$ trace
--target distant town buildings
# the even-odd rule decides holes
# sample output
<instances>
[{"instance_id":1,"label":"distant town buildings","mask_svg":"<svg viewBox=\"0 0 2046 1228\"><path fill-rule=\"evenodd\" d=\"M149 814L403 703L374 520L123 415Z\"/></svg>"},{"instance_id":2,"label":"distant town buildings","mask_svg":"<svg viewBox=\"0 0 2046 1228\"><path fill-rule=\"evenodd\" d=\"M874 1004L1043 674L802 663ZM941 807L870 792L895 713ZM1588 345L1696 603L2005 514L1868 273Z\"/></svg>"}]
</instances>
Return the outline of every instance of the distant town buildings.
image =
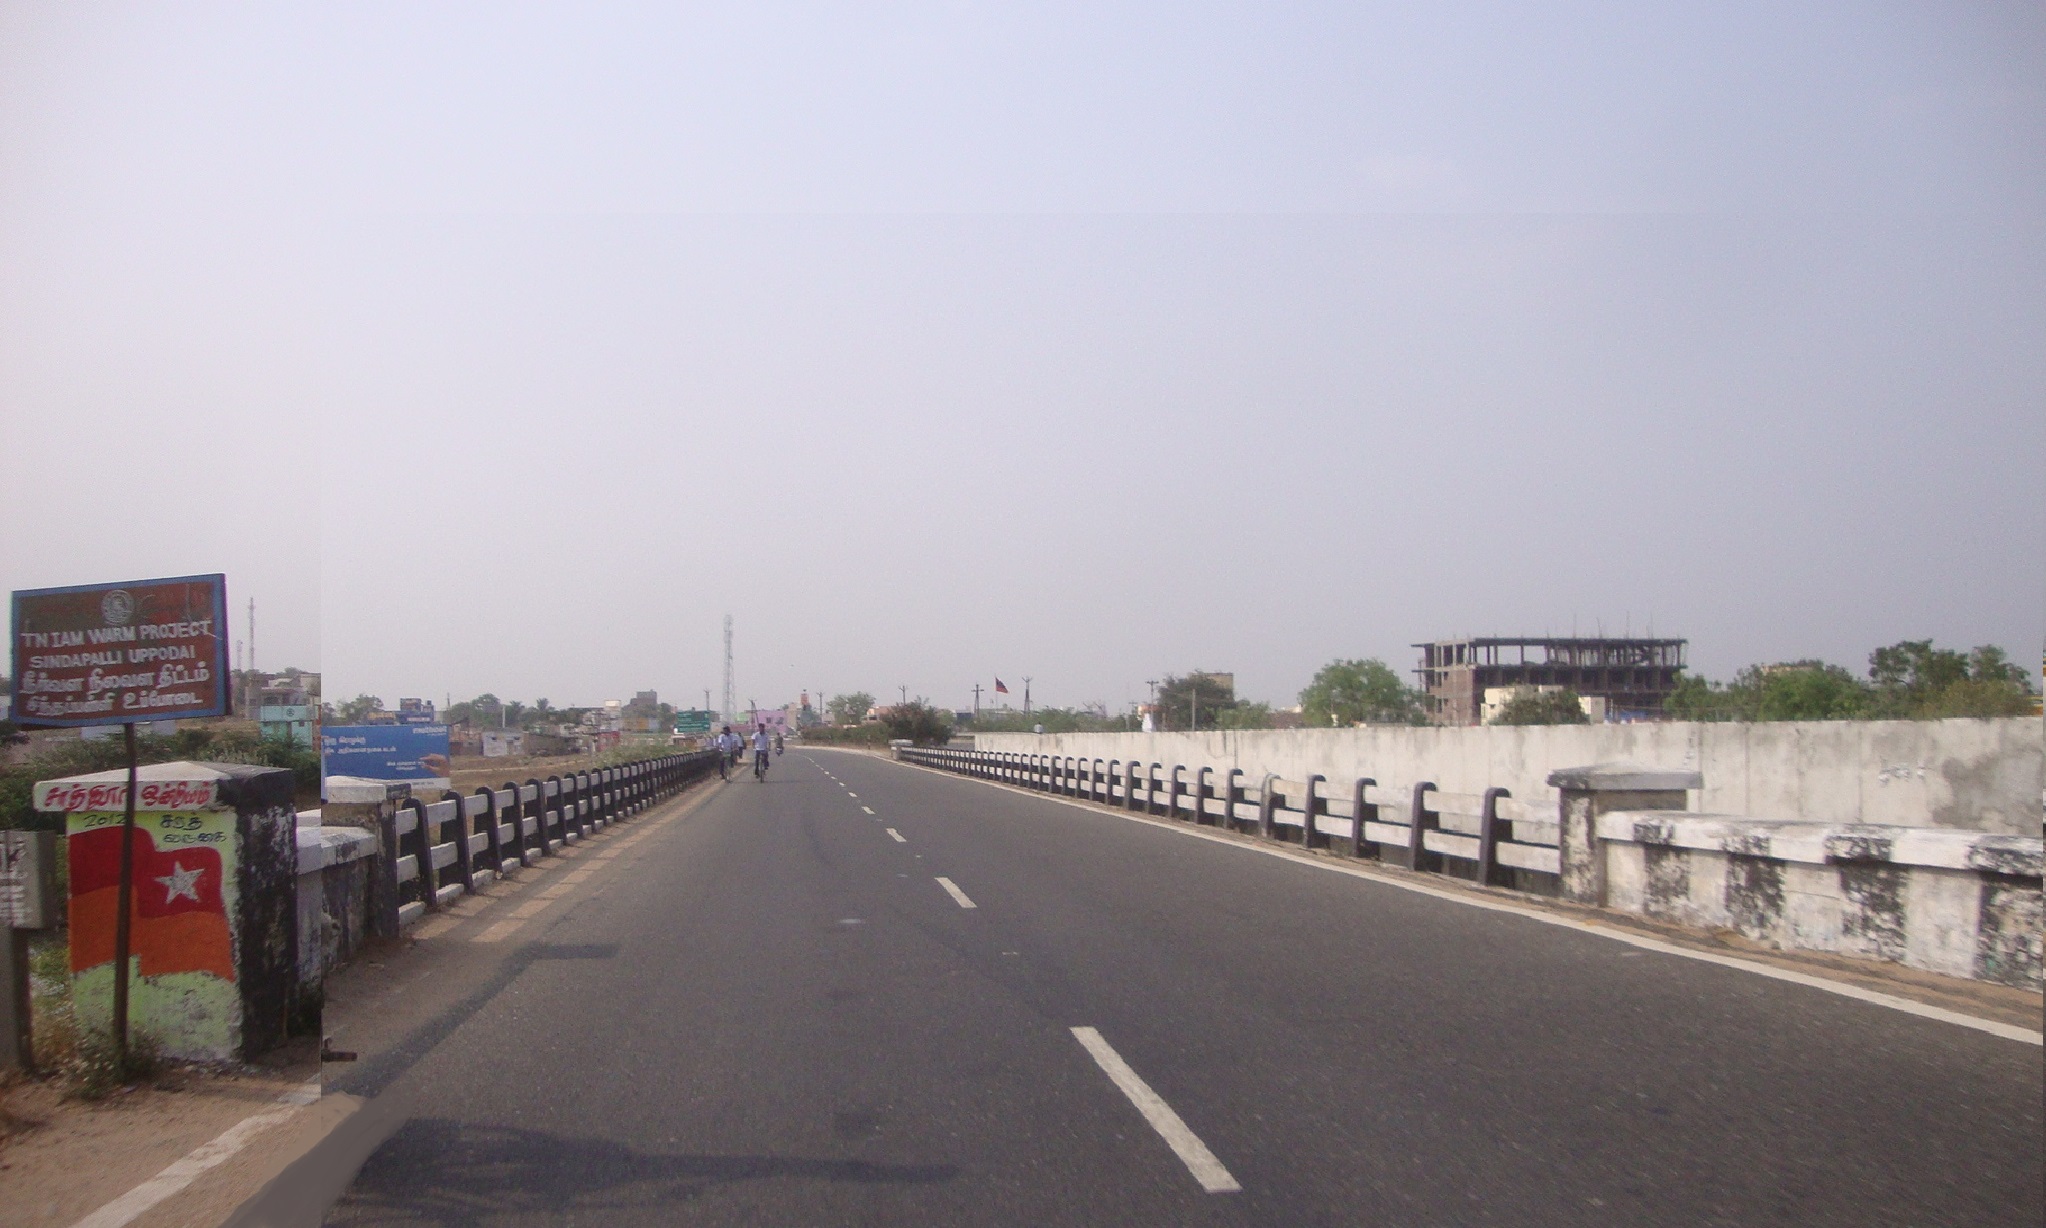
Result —
<instances>
[{"instance_id":1,"label":"distant town buildings","mask_svg":"<svg viewBox=\"0 0 2046 1228\"><path fill-rule=\"evenodd\" d=\"M1485 721L1488 699L1503 704L1513 688L1567 688L1581 697L1603 700L1604 712L1594 720L1658 719L1683 670L1687 639L1545 637L1541 638L1468 638L1414 644L1422 653L1417 673L1432 723L1446 725L1474 725Z\"/></svg>"},{"instance_id":2,"label":"distant town buildings","mask_svg":"<svg viewBox=\"0 0 2046 1228\"><path fill-rule=\"evenodd\" d=\"M319 675L305 671L289 671L273 675L251 675L244 681L254 693L256 718L263 737L267 739L286 740L302 747L314 746L319 701Z\"/></svg>"}]
</instances>

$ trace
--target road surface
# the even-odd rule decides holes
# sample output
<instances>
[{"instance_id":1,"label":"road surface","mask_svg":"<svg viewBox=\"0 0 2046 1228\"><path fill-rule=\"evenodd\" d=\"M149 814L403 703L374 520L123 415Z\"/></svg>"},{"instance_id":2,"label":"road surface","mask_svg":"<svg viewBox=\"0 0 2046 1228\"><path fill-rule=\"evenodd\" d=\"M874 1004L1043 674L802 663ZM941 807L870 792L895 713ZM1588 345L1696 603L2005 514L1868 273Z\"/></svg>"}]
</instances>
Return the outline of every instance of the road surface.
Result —
<instances>
[{"instance_id":1,"label":"road surface","mask_svg":"<svg viewBox=\"0 0 2046 1228\"><path fill-rule=\"evenodd\" d=\"M2038 1225L2043 1207L2040 1047L1289 861L1063 803L845 752L790 749L763 784L741 774L684 814L658 810L579 849L574 877L494 905L434 933L435 973L403 991L409 1007L352 1027L364 1061L330 1069L329 1087L402 1101L409 1114L330 1212L329 1224L977 1224Z\"/></svg>"}]
</instances>

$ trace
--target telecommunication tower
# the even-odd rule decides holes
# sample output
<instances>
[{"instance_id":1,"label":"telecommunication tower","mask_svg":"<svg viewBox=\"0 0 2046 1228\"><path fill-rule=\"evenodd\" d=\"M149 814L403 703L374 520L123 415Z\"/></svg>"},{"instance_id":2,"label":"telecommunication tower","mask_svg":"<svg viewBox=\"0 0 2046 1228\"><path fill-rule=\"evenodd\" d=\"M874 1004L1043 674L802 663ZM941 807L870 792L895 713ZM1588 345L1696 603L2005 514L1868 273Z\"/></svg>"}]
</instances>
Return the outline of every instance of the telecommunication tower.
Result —
<instances>
[{"instance_id":1,"label":"telecommunication tower","mask_svg":"<svg viewBox=\"0 0 2046 1228\"><path fill-rule=\"evenodd\" d=\"M727 614L724 619L723 717L727 721L732 720L736 707L736 691L733 658L733 620L731 615Z\"/></svg>"}]
</instances>

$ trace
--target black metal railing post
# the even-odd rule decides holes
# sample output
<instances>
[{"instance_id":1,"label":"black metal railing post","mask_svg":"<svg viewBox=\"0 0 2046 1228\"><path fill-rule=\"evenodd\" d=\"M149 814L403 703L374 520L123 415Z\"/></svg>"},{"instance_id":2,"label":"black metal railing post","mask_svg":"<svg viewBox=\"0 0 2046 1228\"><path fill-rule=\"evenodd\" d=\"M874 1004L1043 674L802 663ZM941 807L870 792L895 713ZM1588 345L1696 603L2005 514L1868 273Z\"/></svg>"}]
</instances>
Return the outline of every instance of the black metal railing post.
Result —
<instances>
[{"instance_id":1,"label":"black metal railing post","mask_svg":"<svg viewBox=\"0 0 2046 1228\"><path fill-rule=\"evenodd\" d=\"M1476 879L1480 885L1495 885L1499 831L1498 802L1501 797L1511 797L1510 791L1499 786L1485 789L1481 808L1479 840L1480 850Z\"/></svg>"},{"instance_id":2,"label":"black metal railing post","mask_svg":"<svg viewBox=\"0 0 2046 1228\"><path fill-rule=\"evenodd\" d=\"M1427 793L1437 791L1434 782L1417 782L1413 788L1409 813L1409 868L1416 870L1440 870L1440 857L1425 848L1425 834L1439 817L1435 811L1427 808L1425 798Z\"/></svg>"},{"instance_id":3,"label":"black metal railing post","mask_svg":"<svg viewBox=\"0 0 2046 1228\"><path fill-rule=\"evenodd\" d=\"M1356 858L1365 858L1368 845L1375 859L1376 845L1367 840L1365 833L1366 823L1376 819L1376 804L1366 802L1367 791L1376 785L1375 778L1359 777L1354 782L1352 796L1352 814L1350 834L1351 844L1351 857Z\"/></svg>"},{"instance_id":4,"label":"black metal railing post","mask_svg":"<svg viewBox=\"0 0 2046 1228\"><path fill-rule=\"evenodd\" d=\"M1325 781L1325 776L1318 774L1311 774L1307 777L1303 802L1303 849L1315 849L1320 834L1317 830L1318 817L1325 809L1325 800L1319 796L1319 785Z\"/></svg>"}]
</instances>

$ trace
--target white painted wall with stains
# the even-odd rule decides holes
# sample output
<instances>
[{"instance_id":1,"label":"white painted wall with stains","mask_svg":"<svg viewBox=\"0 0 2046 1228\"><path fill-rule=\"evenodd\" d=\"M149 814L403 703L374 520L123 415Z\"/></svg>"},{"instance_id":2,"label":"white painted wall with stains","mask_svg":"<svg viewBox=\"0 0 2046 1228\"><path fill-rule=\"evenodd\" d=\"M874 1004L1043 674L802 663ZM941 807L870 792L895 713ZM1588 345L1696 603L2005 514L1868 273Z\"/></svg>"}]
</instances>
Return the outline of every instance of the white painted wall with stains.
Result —
<instances>
[{"instance_id":1,"label":"white painted wall with stains","mask_svg":"<svg viewBox=\"0 0 2046 1228\"><path fill-rule=\"evenodd\" d=\"M1689 798L1689 810L1828 823L1876 823L2014 835L2040 835L2042 790L2046 785L2046 733L2039 717L1947 720L1732 723L1653 723L1591 726L1439 727L1133 734L982 734L975 737L977 749L1047 754L1241 769L1254 780L1268 771L1293 780L1319 773L1335 783L1366 775L1391 786L1429 779L1448 792L1476 792L1499 785L1524 802L1553 805L1557 792L1546 783L1550 771L1610 761L1701 771L1705 784Z\"/></svg>"}]
</instances>

